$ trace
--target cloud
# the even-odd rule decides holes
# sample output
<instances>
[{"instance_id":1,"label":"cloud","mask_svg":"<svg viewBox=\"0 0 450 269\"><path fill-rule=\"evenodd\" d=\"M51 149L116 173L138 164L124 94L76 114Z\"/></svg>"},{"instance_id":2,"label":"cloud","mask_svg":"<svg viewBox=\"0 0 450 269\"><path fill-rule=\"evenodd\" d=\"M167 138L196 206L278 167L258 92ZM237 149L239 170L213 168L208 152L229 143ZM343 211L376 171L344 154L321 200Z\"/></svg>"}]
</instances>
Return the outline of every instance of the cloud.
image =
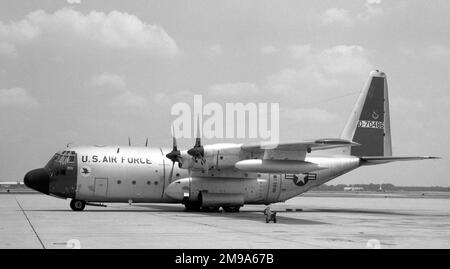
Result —
<instances>
[{"instance_id":1,"label":"cloud","mask_svg":"<svg viewBox=\"0 0 450 269\"><path fill-rule=\"evenodd\" d=\"M243 95L247 96L251 96L257 94L259 91L258 87L254 84L245 82L239 82L235 83L231 83L217 84L210 86L208 92L214 95L219 96L243 96Z\"/></svg>"},{"instance_id":2,"label":"cloud","mask_svg":"<svg viewBox=\"0 0 450 269\"><path fill-rule=\"evenodd\" d=\"M321 16L321 20L323 24L332 24L337 23L345 25L352 25L354 22L352 18L350 17L350 13L348 10L339 8L328 8Z\"/></svg>"},{"instance_id":3,"label":"cloud","mask_svg":"<svg viewBox=\"0 0 450 269\"><path fill-rule=\"evenodd\" d=\"M338 115L332 113L322 109L316 108L296 108L294 109L290 108L286 108L281 110L281 117L291 120L296 121L316 121L325 122L332 121L338 118Z\"/></svg>"},{"instance_id":4,"label":"cloud","mask_svg":"<svg viewBox=\"0 0 450 269\"><path fill-rule=\"evenodd\" d=\"M0 108L5 107L17 107L30 108L34 108L38 106L38 102L31 96L29 94L26 89L20 88L12 88L10 89L0 89Z\"/></svg>"},{"instance_id":5,"label":"cloud","mask_svg":"<svg viewBox=\"0 0 450 269\"><path fill-rule=\"evenodd\" d=\"M337 24L341 26L353 26L357 24L357 22L361 22L369 20L384 13L384 9L380 6L382 5L381 0L367 0L364 4L364 10L358 13L346 9L340 8L330 8L326 10L320 15L320 19L323 25L333 25Z\"/></svg>"},{"instance_id":6,"label":"cloud","mask_svg":"<svg viewBox=\"0 0 450 269\"><path fill-rule=\"evenodd\" d=\"M214 45L210 46L208 51L210 55L214 56L215 55L219 55L223 54L223 49L221 45L219 44L212 44Z\"/></svg>"},{"instance_id":7,"label":"cloud","mask_svg":"<svg viewBox=\"0 0 450 269\"><path fill-rule=\"evenodd\" d=\"M267 78L267 83L266 87L274 93L290 95L301 92L315 92L322 89L343 86L348 87L347 82L358 76L366 76L373 68L369 58L369 54L362 46L354 45L341 45L321 50L316 49L309 45L297 45L289 47L289 50L293 59L299 60L299 66L291 68L284 69L275 74L271 75Z\"/></svg>"},{"instance_id":8,"label":"cloud","mask_svg":"<svg viewBox=\"0 0 450 269\"><path fill-rule=\"evenodd\" d=\"M266 55L274 54L278 52L279 51L276 47L269 45L261 47L260 52L261 54Z\"/></svg>"},{"instance_id":9,"label":"cloud","mask_svg":"<svg viewBox=\"0 0 450 269\"><path fill-rule=\"evenodd\" d=\"M97 45L107 48L116 49L127 49L138 50L146 53L166 56L171 57L177 55L180 51L174 40L167 34L163 28L157 25L152 25L140 20L137 16L122 12L116 11L112 11L108 13L93 11L86 15L83 14L70 8L64 8L51 13L41 10L33 11L26 15L25 18L19 21L6 23L0 21L0 41L20 44L25 45L31 42L45 39L52 41L51 44L77 44L79 47L86 44Z\"/></svg>"},{"instance_id":10,"label":"cloud","mask_svg":"<svg viewBox=\"0 0 450 269\"><path fill-rule=\"evenodd\" d=\"M95 76L91 79L90 84L91 85L95 87L109 88L120 89L124 89L126 86L125 78L123 76L116 74L108 73L106 72L99 75Z\"/></svg>"},{"instance_id":11,"label":"cloud","mask_svg":"<svg viewBox=\"0 0 450 269\"><path fill-rule=\"evenodd\" d=\"M445 59L450 58L450 48L446 46L439 44L435 44L433 45L429 45L422 48L400 47L399 50L400 53L406 56L414 58L420 58L430 60L437 60L439 61Z\"/></svg>"},{"instance_id":12,"label":"cloud","mask_svg":"<svg viewBox=\"0 0 450 269\"><path fill-rule=\"evenodd\" d=\"M357 16L359 19L366 20L370 19L376 16L382 15L384 12L384 11L381 6L381 0L367 0L365 4L365 11L361 13L360 12Z\"/></svg>"},{"instance_id":13,"label":"cloud","mask_svg":"<svg viewBox=\"0 0 450 269\"><path fill-rule=\"evenodd\" d=\"M152 95L152 100L155 104L165 106L169 106L169 107L179 102L192 103L193 103L193 99L194 95L200 94L202 93L196 92L198 93L188 90L177 90L179 91L175 91L169 92L170 91L156 92L158 93Z\"/></svg>"},{"instance_id":14,"label":"cloud","mask_svg":"<svg viewBox=\"0 0 450 269\"><path fill-rule=\"evenodd\" d=\"M16 47L12 44L4 42L0 42L0 56L14 57L17 56L17 51Z\"/></svg>"},{"instance_id":15,"label":"cloud","mask_svg":"<svg viewBox=\"0 0 450 269\"><path fill-rule=\"evenodd\" d=\"M425 48L424 55L428 57L435 60L445 58L450 57L450 48L440 45L432 45Z\"/></svg>"},{"instance_id":16,"label":"cloud","mask_svg":"<svg viewBox=\"0 0 450 269\"><path fill-rule=\"evenodd\" d=\"M303 45L294 45L289 47L288 49L291 55L294 59L300 60L304 60L309 59L310 56L311 58L312 51L312 47L310 44L307 44Z\"/></svg>"},{"instance_id":17,"label":"cloud","mask_svg":"<svg viewBox=\"0 0 450 269\"><path fill-rule=\"evenodd\" d=\"M317 59L325 71L332 74L341 74L358 75L364 73L364 74L371 70L372 66L369 62L368 55L367 51L361 46L355 45L340 45L332 48L327 49L323 50L319 55L318 53Z\"/></svg>"},{"instance_id":18,"label":"cloud","mask_svg":"<svg viewBox=\"0 0 450 269\"><path fill-rule=\"evenodd\" d=\"M81 4L81 0L67 0L67 3L72 4Z\"/></svg>"},{"instance_id":19,"label":"cloud","mask_svg":"<svg viewBox=\"0 0 450 269\"><path fill-rule=\"evenodd\" d=\"M143 109L148 107L148 103L147 99L130 91L125 91L125 92L115 97L111 100L110 105L116 107L120 107L130 109L137 109L135 110Z\"/></svg>"}]
</instances>

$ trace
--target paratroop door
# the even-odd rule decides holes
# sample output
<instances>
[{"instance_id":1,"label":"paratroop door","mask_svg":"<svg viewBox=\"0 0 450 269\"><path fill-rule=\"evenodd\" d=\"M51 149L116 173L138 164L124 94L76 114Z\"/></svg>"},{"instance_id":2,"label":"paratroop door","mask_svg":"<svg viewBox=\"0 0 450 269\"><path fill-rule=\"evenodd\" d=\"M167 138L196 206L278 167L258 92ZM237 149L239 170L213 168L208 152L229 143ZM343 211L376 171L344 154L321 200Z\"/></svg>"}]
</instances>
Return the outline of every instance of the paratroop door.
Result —
<instances>
[{"instance_id":1,"label":"paratroop door","mask_svg":"<svg viewBox=\"0 0 450 269\"><path fill-rule=\"evenodd\" d=\"M106 178L95 178L95 182L94 197L97 198L105 198L107 194L108 183L108 179Z\"/></svg>"}]
</instances>

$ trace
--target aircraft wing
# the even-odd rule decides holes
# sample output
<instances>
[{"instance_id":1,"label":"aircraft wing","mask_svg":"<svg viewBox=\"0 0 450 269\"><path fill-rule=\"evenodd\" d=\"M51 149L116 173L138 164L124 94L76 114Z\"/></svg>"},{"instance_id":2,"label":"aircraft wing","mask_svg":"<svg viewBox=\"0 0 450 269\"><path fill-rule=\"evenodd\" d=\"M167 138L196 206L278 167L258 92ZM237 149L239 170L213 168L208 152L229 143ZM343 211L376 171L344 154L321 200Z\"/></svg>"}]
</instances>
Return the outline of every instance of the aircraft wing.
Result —
<instances>
[{"instance_id":1,"label":"aircraft wing","mask_svg":"<svg viewBox=\"0 0 450 269\"><path fill-rule=\"evenodd\" d=\"M365 165L373 165L387 163L397 161L410 161L417 160L436 159L440 159L439 157L429 156L406 156L402 157L382 156L363 156L361 157L360 158L362 163L360 164Z\"/></svg>"},{"instance_id":2,"label":"aircraft wing","mask_svg":"<svg viewBox=\"0 0 450 269\"><path fill-rule=\"evenodd\" d=\"M287 158L291 160L304 160L307 152L309 153L313 150L321 150L341 147L346 146L357 146L361 144L359 144L345 139L326 138L324 139L320 139L308 141L296 142L286 142L275 144L257 143L243 144L240 148L244 151L251 152L256 154L260 154L264 153L264 159L273 159L277 160L280 159L282 160Z\"/></svg>"}]
</instances>

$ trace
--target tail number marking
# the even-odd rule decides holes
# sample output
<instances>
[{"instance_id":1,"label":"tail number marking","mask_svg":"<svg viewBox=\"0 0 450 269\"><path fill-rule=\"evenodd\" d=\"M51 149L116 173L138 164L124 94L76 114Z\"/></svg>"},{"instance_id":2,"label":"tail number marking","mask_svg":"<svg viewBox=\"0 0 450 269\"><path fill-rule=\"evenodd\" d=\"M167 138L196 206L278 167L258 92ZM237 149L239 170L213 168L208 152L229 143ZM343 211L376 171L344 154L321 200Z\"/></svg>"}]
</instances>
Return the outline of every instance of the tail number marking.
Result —
<instances>
[{"instance_id":1,"label":"tail number marking","mask_svg":"<svg viewBox=\"0 0 450 269\"><path fill-rule=\"evenodd\" d=\"M384 129L384 122L379 121L375 121L359 120L358 123L357 127L360 128L365 128L380 129Z\"/></svg>"}]
</instances>

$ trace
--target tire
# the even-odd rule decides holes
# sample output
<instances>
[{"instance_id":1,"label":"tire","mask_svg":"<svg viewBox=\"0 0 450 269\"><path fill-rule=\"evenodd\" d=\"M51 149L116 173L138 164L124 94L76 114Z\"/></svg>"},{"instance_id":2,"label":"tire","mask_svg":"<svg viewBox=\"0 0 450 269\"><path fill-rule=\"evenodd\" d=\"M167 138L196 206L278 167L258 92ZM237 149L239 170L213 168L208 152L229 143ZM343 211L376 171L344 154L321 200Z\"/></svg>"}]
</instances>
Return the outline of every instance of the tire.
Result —
<instances>
[{"instance_id":1,"label":"tire","mask_svg":"<svg viewBox=\"0 0 450 269\"><path fill-rule=\"evenodd\" d=\"M239 212L240 208L240 206L224 206L223 209L225 212L235 213Z\"/></svg>"},{"instance_id":2,"label":"tire","mask_svg":"<svg viewBox=\"0 0 450 269\"><path fill-rule=\"evenodd\" d=\"M80 200L72 199L70 203L70 206L73 211L83 211L85 207L86 203L85 201Z\"/></svg>"},{"instance_id":3,"label":"tire","mask_svg":"<svg viewBox=\"0 0 450 269\"><path fill-rule=\"evenodd\" d=\"M187 202L186 204L185 202L185 207L186 211L200 211L200 205L199 203L191 202Z\"/></svg>"},{"instance_id":4,"label":"tire","mask_svg":"<svg viewBox=\"0 0 450 269\"><path fill-rule=\"evenodd\" d=\"M220 208L220 206L212 206L210 207L202 207L202 210L206 212L218 212Z\"/></svg>"}]
</instances>

